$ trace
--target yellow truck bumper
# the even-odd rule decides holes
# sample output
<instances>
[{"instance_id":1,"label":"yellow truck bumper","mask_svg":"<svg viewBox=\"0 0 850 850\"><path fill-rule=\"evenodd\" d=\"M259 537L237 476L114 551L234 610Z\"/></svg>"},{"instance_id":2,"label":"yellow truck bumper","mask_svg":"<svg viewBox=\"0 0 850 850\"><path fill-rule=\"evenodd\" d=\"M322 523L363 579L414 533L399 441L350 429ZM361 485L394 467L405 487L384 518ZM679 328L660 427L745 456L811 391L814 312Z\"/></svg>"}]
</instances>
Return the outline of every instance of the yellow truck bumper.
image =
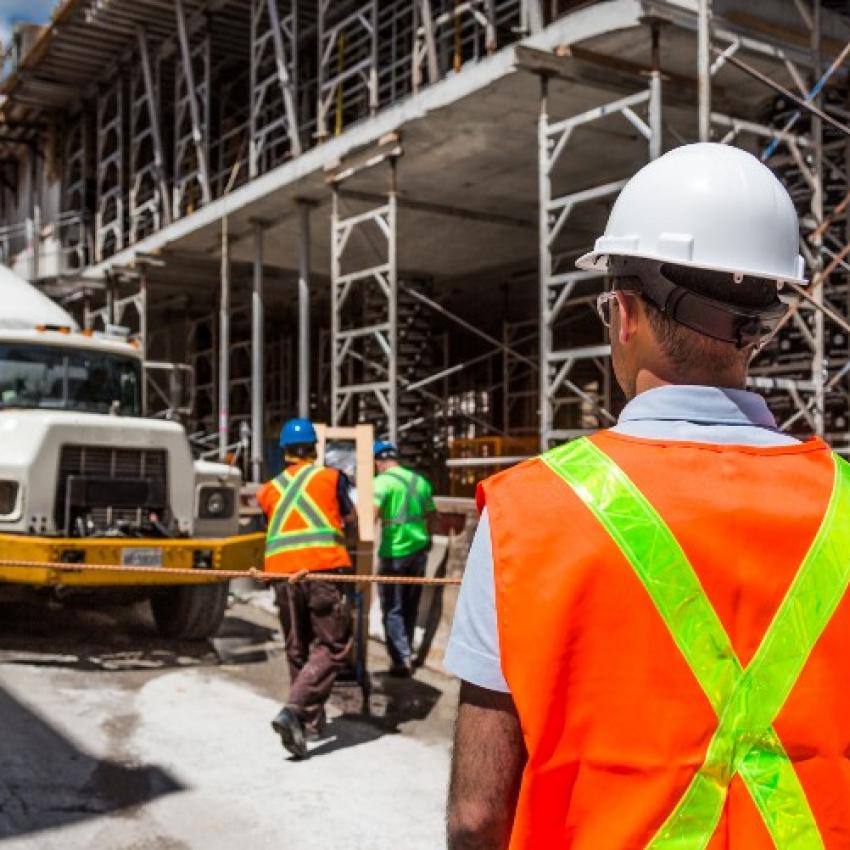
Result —
<instances>
[{"instance_id":1,"label":"yellow truck bumper","mask_svg":"<svg viewBox=\"0 0 850 850\"><path fill-rule=\"evenodd\" d=\"M0 582L49 586L146 586L207 583L223 580L215 575L217 570L237 570L262 569L265 536L262 532L220 539L58 538L0 534L0 561L18 563L24 566L0 565ZM160 572L121 571L124 564L148 560L152 557L164 569L193 570L193 575L170 575ZM30 564L65 563L74 563L74 571L57 570L46 566L25 566ZM86 569L86 565L116 565L116 571ZM201 563L210 565L192 569Z\"/></svg>"}]
</instances>

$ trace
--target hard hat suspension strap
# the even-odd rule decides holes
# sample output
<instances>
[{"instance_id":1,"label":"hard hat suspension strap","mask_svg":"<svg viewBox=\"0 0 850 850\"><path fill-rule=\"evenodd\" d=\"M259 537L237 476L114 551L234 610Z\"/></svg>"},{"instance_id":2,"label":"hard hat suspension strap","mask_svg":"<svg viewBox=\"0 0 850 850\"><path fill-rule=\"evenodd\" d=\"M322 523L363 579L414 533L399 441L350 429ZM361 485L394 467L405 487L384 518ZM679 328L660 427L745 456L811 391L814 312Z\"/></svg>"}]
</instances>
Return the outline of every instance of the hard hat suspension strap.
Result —
<instances>
[{"instance_id":1,"label":"hard hat suspension strap","mask_svg":"<svg viewBox=\"0 0 850 850\"><path fill-rule=\"evenodd\" d=\"M747 308L722 302L694 292L673 282L663 274L665 263L627 256L611 256L609 274L612 278L635 277L641 282L641 295L671 319L693 330L715 339L731 343L742 349L752 345L757 345L762 337L768 335L778 323L786 311L786 305L777 299L776 303L765 308Z\"/></svg>"}]
</instances>

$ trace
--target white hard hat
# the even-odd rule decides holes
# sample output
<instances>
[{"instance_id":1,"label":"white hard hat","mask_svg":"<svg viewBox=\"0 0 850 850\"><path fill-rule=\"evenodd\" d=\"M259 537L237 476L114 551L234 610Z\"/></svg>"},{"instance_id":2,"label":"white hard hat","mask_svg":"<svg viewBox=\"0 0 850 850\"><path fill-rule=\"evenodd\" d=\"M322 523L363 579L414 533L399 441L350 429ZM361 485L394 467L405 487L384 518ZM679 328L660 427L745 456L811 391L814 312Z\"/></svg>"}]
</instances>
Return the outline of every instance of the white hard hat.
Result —
<instances>
[{"instance_id":1,"label":"white hard hat","mask_svg":"<svg viewBox=\"0 0 850 850\"><path fill-rule=\"evenodd\" d=\"M713 143L697 143L676 148L643 167L624 187L611 210L604 235L597 239L593 250L576 261L578 268L607 271L609 256L631 256L708 270L729 272L783 282L805 283L805 264L799 253L799 222L789 194L772 172L755 157L739 148Z\"/></svg>"}]
</instances>

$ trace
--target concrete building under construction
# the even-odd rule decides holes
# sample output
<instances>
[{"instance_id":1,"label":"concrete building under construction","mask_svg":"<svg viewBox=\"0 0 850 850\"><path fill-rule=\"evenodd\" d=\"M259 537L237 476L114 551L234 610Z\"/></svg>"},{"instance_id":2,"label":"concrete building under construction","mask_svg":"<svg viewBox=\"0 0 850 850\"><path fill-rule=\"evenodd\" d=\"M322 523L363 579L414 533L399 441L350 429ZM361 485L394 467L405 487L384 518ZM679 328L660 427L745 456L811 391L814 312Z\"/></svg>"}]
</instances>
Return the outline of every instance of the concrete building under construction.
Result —
<instances>
[{"instance_id":1,"label":"concrete building under construction","mask_svg":"<svg viewBox=\"0 0 850 850\"><path fill-rule=\"evenodd\" d=\"M600 231L619 188L638 167L672 147L702 138L735 144L761 156L787 184L799 209L811 288L787 293L795 302L780 331L753 360L753 383L767 393L783 429L825 435L839 451L850 451L850 263L850 97L846 64L850 27L847 3L836 0L136 0L63 0L46 27L22 28L7 53L0 103L0 259L72 309L87 326L126 325L150 360L146 402L154 415L169 406L174 362L195 370L195 389L184 413L199 452L225 453L241 441L256 479L282 419L296 412L335 424L374 421L378 432L399 440L409 461L432 473L441 492L465 495L484 471L611 422L623 402L611 376L608 342L592 308L605 280L572 264Z\"/></svg>"}]
</instances>

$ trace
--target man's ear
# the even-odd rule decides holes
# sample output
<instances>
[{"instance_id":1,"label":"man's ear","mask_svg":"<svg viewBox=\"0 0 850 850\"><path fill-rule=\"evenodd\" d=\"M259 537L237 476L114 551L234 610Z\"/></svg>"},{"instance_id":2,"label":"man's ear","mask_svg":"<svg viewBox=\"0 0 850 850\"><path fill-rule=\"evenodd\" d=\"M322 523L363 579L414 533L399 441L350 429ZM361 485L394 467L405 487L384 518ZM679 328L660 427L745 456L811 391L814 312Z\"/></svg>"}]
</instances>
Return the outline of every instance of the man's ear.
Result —
<instances>
[{"instance_id":1,"label":"man's ear","mask_svg":"<svg viewBox=\"0 0 850 850\"><path fill-rule=\"evenodd\" d=\"M618 291L617 296L619 316L618 327L618 339L621 344L625 344L636 334L641 318L641 310L640 299L636 294L625 291Z\"/></svg>"}]
</instances>

